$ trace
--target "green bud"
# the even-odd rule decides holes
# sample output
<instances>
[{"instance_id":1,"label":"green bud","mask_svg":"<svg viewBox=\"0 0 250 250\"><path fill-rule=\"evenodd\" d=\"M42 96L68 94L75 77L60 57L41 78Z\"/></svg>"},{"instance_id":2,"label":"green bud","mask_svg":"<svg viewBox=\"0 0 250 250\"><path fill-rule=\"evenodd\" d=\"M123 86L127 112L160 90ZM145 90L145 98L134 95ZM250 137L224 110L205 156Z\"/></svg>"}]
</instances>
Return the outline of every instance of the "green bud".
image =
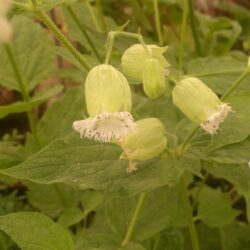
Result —
<instances>
[{"instance_id":1,"label":"green bud","mask_svg":"<svg viewBox=\"0 0 250 250\"><path fill-rule=\"evenodd\" d=\"M137 121L136 124L135 130L128 134L124 139L121 144L123 150L123 154L121 158L127 159L131 161L136 160L147 160L155 157L161 153L166 147L167 140L164 134L165 129L162 123L158 119L154 118L148 118ZM135 170L135 165L130 163L128 170L128 172Z\"/></svg>"},{"instance_id":2,"label":"green bud","mask_svg":"<svg viewBox=\"0 0 250 250\"><path fill-rule=\"evenodd\" d=\"M87 77L85 84L85 91L87 110L90 117L93 117L104 112L110 112L131 111L132 105L132 100L130 88L128 83L126 79L123 74L116 69L110 65L102 64L91 69Z\"/></svg>"},{"instance_id":3,"label":"green bud","mask_svg":"<svg viewBox=\"0 0 250 250\"><path fill-rule=\"evenodd\" d=\"M215 134L219 128L220 123L224 121L231 109L229 105L220 101L216 94L199 79L194 77L187 77L174 87L172 94L174 104L191 120L202 127L206 131L210 134Z\"/></svg>"},{"instance_id":4,"label":"green bud","mask_svg":"<svg viewBox=\"0 0 250 250\"><path fill-rule=\"evenodd\" d=\"M159 47L155 45L146 45L147 49L147 51L142 44L135 44L126 50L123 55L121 60L122 62L122 68L124 72L125 73L129 76L136 80L141 81L142 81L143 73L143 67L146 60L152 58L152 57L158 60L160 64L163 68L169 67L170 65L162 54L166 52L167 48L168 47Z\"/></svg>"},{"instance_id":5,"label":"green bud","mask_svg":"<svg viewBox=\"0 0 250 250\"><path fill-rule=\"evenodd\" d=\"M166 88L164 71L161 65L157 59L153 58L147 60L146 61L143 68L143 87L144 91L148 97L153 98L151 99L156 98L160 96L164 93Z\"/></svg>"},{"instance_id":6,"label":"green bud","mask_svg":"<svg viewBox=\"0 0 250 250\"><path fill-rule=\"evenodd\" d=\"M129 133L135 129L135 125L133 117L129 112L132 107L132 99L129 85L124 75L110 65L104 65L104 64L95 67L89 71L85 84L85 90L87 110L90 117L83 120L75 121L73 124L73 128L80 133L81 137L86 137L86 138L104 142L115 141L120 141Z\"/></svg>"}]
</instances>

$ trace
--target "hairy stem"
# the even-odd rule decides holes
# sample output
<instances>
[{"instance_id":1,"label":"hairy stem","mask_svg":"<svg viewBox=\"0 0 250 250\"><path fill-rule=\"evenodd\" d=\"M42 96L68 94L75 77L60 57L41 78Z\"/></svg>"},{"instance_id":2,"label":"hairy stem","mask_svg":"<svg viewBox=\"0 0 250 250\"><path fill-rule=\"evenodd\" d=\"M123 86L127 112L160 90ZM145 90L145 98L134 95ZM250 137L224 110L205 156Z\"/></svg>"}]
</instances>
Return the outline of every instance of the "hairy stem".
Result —
<instances>
[{"instance_id":1,"label":"hairy stem","mask_svg":"<svg viewBox=\"0 0 250 250\"><path fill-rule=\"evenodd\" d=\"M196 52L199 55L197 56L202 56L202 52L200 42L198 37L197 24L195 18L193 5L192 0L188 0L189 7L189 11L190 21L192 32L195 44Z\"/></svg>"},{"instance_id":2,"label":"hairy stem","mask_svg":"<svg viewBox=\"0 0 250 250\"><path fill-rule=\"evenodd\" d=\"M73 8L69 6L68 5L67 10L74 21L86 39L90 46L93 52L99 61L100 62L102 62L102 58L99 53L95 46L95 45L92 40L88 33L85 29L83 25L81 25L81 24L73 9L71 9Z\"/></svg>"},{"instance_id":3,"label":"hairy stem","mask_svg":"<svg viewBox=\"0 0 250 250\"><path fill-rule=\"evenodd\" d=\"M191 240L193 250L198 250L200 249L199 244L197 233L195 225L193 218L192 209L189 199L189 196L187 188L185 183L184 176L182 176L180 180L180 189L181 187L182 198L185 209L188 225L189 232Z\"/></svg>"},{"instance_id":4,"label":"hairy stem","mask_svg":"<svg viewBox=\"0 0 250 250\"><path fill-rule=\"evenodd\" d=\"M121 245L124 246L130 241L134 228L135 228L138 217L139 214L142 207L143 202L145 197L145 193L141 193L143 194L140 194L139 198L132 216L129 226L128 226L126 234L124 240L123 240Z\"/></svg>"},{"instance_id":5,"label":"hairy stem","mask_svg":"<svg viewBox=\"0 0 250 250\"><path fill-rule=\"evenodd\" d=\"M14 55L10 46L9 45L5 45L5 49L12 67L14 73L21 92L23 100L28 103L29 103L30 99L29 94L26 88L22 77L19 69ZM36 124L34 114L31 110L29 111L27 111L27 115L29 123L30 129L37 145L40 149L40 143L39 139L37 135Z\"/></svg>"},{"instance_id":6,"label":"hairy stem","mask_svg":"<svg viewBox=\"0 0 250 250\"><path fill-rule=\"evenodd\" d=\"M180 71L181 70L183 65L183 60L184 48L186 37L187 26L188 12L188 0L183 0L183 10L182 17L181 34L180 38L179 55L179 63L178 67Z\"/></svg>"},{"instance_id":7,"label":"hairy stem","mask_svg":"<svg viewBox=\"0 0 250 250\"><path fill-rule=\"evenodd\" d=\"M36 1L37 0L31 0L33 5L34 11L39 19L53 32L55 36L65 47L82 66L85 70L89 71L91 67L89 65L84 59L82 56L75 48L71 43L63 34L44 11L37 8Z\"/></svg>"},{"instance_id":8,"label":"hairy stem","mask_svg":"<svg viewBox=\"0 0 250 250\"><path fill-rule=\"evenodd\" d=\"M154 4L155 20L156 25L157 33L159 44L161 47L163 44L163 36L161 26L161 22L159 12L158 0L153 0Z\"/></svg>"}]
</instances>

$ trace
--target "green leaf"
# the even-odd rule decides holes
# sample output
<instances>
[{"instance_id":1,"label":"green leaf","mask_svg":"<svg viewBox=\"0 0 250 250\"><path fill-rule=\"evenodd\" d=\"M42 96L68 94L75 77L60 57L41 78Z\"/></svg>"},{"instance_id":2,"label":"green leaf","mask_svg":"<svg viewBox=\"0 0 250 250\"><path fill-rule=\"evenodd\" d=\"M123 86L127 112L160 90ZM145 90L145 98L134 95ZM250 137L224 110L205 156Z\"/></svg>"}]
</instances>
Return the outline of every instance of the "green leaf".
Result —
<instances>
[{"instance_id":1,"label":"green leaf","mask_svg":"<svg viewBox=\"0 0 250 250\"><path fill-rule=\"evenodd\" d=\"M85 216L90 212L97 208L102 203L104 198L102 194L99 192L91 190L84 190L81 195L81 199L82 203L83 203Z\"/></svg>"},{"instance_id":2,"label":"green leaf","mask_svg":"<svg viewBox=\"0 0 250 250\"><path fill-rule=\"evenodd\" d=\"M83 211L80 209L76 207L72 207L72 208L65 209L62 214L61 214L59 219L58 222L59 223L65 227L68 227L73 225L79 222L84 219L85 216Z\"/></svg>"},{"instance_id":3,"label":"green leaf","mask_svg":"<svg viewBox=\"0 0 250 250\"><path fill-rule=\"evenodd\" d=\"M203 15L199 14L198 16L200 28L202 34L203 50L206 54L210 54L219 55L229 51L237 40L241 32L241 27L237 21L224 17L213 18L207 15Z\"/></svg>"},{"instance_id":4,"label":"green leaf","mask_svg":"<svg viewBox=\"0 0 250 250\"><path fill-rule=\"evenodd\" d=\"M131 242L130 242L125 246L118 249L119 250L146 250L144 247L138 244Z\"/></svg>"},{"instance_id":5,"label":"green leaf","mask_svg":"<svg viewBox=\"0 0 250 250\"><path fill-rule=\"evenodd\" d=\"M4 142L0 142L0 169L11 167L20 163L26 159L27 158L25 152L24 148L21 146L15 146L10 143Z\"/></svg>"},{"instance_id":6,"label":"green leaf","mask_svg":"<svg viewBox=\"0 0 250 250\"><path fill-rule=\"evenodd\" d=\"M202 220L204 223L211 227L222 227L227 225L231 223L236 217L239 213L240 212L232 208L231 201L228 193L223 193L219 190L216 190L211 188L207 186L204 187L203 187L199 196L198 203L198 213L197 218Z\"/></svg>"},{"instance_id":7,"label":"green leaf","mask_svg":"<svg viewBox=\"0 0 250 250\"><path fill-rule=\"evenodd\" d=\"M210 87L218 94L223 94L227 90L246 68L247 64L247 58L244 54L243 60L239 60L230 56L216 57L211 56L204 58L196 58L191 61L188 66L188 75L196 77L200 79ZM244 90L250 90L249 84L250 76L247 76L244 80L235 91L236 92Z\"/></svg>"},{"instance_id":8,"label":"green leaf","mask_svg":"<svg viewBox=\"0 0 250 250\"><path fill-rule=\"evenodd\" d=\"M40 151L33 155L24 162L16 167L11 168L7 170L2 170L1 173L20 179L24 179L43 184L48 184L62 182L77 186L82 189L91 188L106 192L114 192L120 195L131 195L140 193L145 191L149 191L164 185L174 186L178 181L185 169L196 173L200 166L199 159L186 158L178 159L172 158L154 159L147 161L140 162L138 165L138 170L129 175L126 170L128 162L124 160L119 160L121 153L121 149L113 144L102 144L87 140L82 140L76 135L71 135L61 139L57 140L51 143Z\"/></svg>"},{"instance_id":9,"label":"green leaf","mask_svg":"<svg viewBox=\"0 0 250 250\"><path fill-rule=\"evenodd\" d=\"M54 223L51 219L43 215L38 213L24 212L18 212L20 213L15 213L4 216L0 216L0 229L7 233L18 245L21 249L26 250L33 249L60 250L73 250L73 244L72 239L68 232L62 228L59 224Z\"/></svg>"},{"instance_id":10,"label":"green leaf","mask_svg":"<svg viewBox=\"0 0 250 250\"><path fill-rule=\"evenodd\" d=\"M90 228L81 232L77 238L78 249L90 249L101 246L105 249L117 249L121 244L125 236L127 229L132 217L139 196L137 196L126 198L119 198L107 195L103 204L98 210L93 223ZM162 187L146 194L139 214L137 222L132 235L131 241L137 243L146 239L148 239L155 234L166 228L171 227L180 226L182 227L186 225L185 214L184 209L182 205L181 198L178 187L169 188L165 187Z\"/></svg>"},{"instance_id":11,"label":"green leaf","mask_svg":"<svg viewBox=\"0 0 250 250\"><path fill-rule=\"evenodd\" d=\"M11 23L14 29L15 33L15 37L10 45L16 60L19 69L25 85L27 90L31 91L36 85L44 80L48 77L54 66L54 61L55 57L54 53L45 49L45 45L51 43L47 32L41 28L41 26L35 23L28 18L21 16L17 16L12 19ZM0 84L9 89L20 91L20 87L19 87L11 65L8 58L3 46L1 44L0 49L1 58L0 61Z\"/></svg>"},{"instance_id":12,"label":"green leaf","mask_svg":"<svg viewBox=\"0 0 250 250\"><path fill-rule=\"evenodd\" d=\"M31 98L29 102L16 102L9 105L1 106L0 107L0 119L3 118L9 114L14 113L19 113L28 111L37 106L45 102L51 97L57 94L62 91L62 87L61 85L57 85L53 87L48 89L47 89L36 96Z\"/></svg>"},{"instance_id":13,"label":"green leaf","mask_svg":"<svg viewBox=\"0 0 250 250\"><path fill-rule=\"evenodd\" d=\"M225 179L234 185L238 192L245 197L247 204L247 217L249 222L250 220L250 173L249 166L246 164L227 164L212 163L205 165L208 172L212 174L216 177L223 178Z\"/></svg>"},{"instance_id":14,"label":"green leaf","mask_svg":"<svg viewBox=\"0 0 250 250\"><path fill-rule=\"evenodd\" d=\"M235 164L239 164L243 163L247 164L250 160L250 137L247 138L247 139L241 142L228 145L221 148L209 154L208 160L209 159L220 163Z\"/></svg>"},{"instance_id":15,"label":"green leaf","mask_svg":"<svg viewBox=\"0 0 250 250\"><path fill-rule=\"evenodd\" d=\"M37 128L40 141L43 146L47 144L51 141L58 138L65 136L73 131L72 127L73 121L83 119L83 115L85 110L85 103L84 96L83 87L78 87L76 88L72 88L68 89L64 96L56 102L47 110L42 118L39 123Z\"/></svg>"},{"instance_id":16,"label":"green leaf","mask_svg":"<svg viewBox=\"0 0 250 250\"><path fill-rule=\"evenodd\" d=\"M74 188L64 184L45 185L29 182L24 182L28 189L27 196L29 201L31 205L38 209L42 212L51 217L57 217L64 210L72 207L76 207L77 203L80 199L80 192Z\"/></svg>"},{"instance_id":17,"label":"green leaf","mask_svg":"<svg viewBox=\"0 0 250 250\"><path fill-rule=\"evenodd\" d=\"M149 238L158 232L166 228L173 227L182 227L186 225L186 219L179 188L177 187L170 188L166 187L162 187L145 194L145 196L132 237L132 241L141 241ZM103 213L109 223L110 228L115 232L116 236L122 240L124 237L139 198L138 196L127 198L121 198L107 197L103 205L103 209L98 213Z\"/></svg>"},{"instance_id":18,"label":"green leaf","mask_svg":"<svg viewBox=\"0 0 250 250\"><path fill-rule=\"evenodd\" d=\"M170 132L175 132L177 125L182 118L183 120L183 116L182 114L173 104L171 99L166 97L156 98L158 99L152 100L148 99L148 98L137 95L134 95L134 106L133 113L136 119L140 119L150 117L154 117L158 118L162 121L165 126L167 131Z\"/></svg>"},{"instance_id":19,"label":"green leaf","mask_svg":"<svg viewBox=\"0 0 250 250\"><path fill-rule=\"evenodd\" d=\"M204 250L219 250L223 249L228 250L248 250L250 245L250 240L249 236L250 232L250 226L244 223L240 222L235 222L225 227L221 228L217 230L213 228L210 228L201 223L197 225L198 232L200 243L201 249Z\"/></svg>"}]
</instances>

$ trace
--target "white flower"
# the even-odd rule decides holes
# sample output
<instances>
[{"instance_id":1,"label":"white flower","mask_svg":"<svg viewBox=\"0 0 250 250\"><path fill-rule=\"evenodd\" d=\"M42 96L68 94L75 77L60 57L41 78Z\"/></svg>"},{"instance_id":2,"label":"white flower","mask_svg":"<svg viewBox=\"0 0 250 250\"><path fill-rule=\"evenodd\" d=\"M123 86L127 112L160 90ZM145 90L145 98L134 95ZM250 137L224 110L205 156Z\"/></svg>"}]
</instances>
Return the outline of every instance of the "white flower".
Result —
<instances>
[{"instance_id":1,"label":"white flower","mask_svg":"<svg viewBox=\"0 0 250 250\"><path fill-rule=\"evenodd\" d=\"M73 123L73 128L80 133L81 137L85 137L91 139L104 142L108 142L114 140L121 140L130 132L135 128L134 120L130 112L132 105L132 98L129 85L122 73L110 65L102 64L91 69L86 79L85 86L85 92L87 112L90 117Z\"/></svg>"},{"instance_id":2,"label":"white flower","mask_svg":"<svg viewBox=\"0 0 250 250\"><path fill-rule=\"evenodd\" d=\"M80 133L81 137L85 137L89 139L93 139L97 141L108 142L114 140L120 140L127 136L128 133L135 129L135 125L134 120L132 116L129 112L117 112L113 113L109 112L105 112L98 115L93 118L89 118L82 120L73 122L73 128Z\"/></svg>"},{"instance_id":3,"label":"white flower","mask_svg":"<svg viewBox=\"0 0 250 250\"><path fill-rule=\"evenodd\" d=\"M219 125L224 121L228 114L232 110L230 105L221 101L215 93L200 80L194 77L186 77L177 84L174 88L172 94L174 104L191 120L197 124L199 124L204 130L210 134L215 134L219 128Z\"/></svg>"}]
</instances>

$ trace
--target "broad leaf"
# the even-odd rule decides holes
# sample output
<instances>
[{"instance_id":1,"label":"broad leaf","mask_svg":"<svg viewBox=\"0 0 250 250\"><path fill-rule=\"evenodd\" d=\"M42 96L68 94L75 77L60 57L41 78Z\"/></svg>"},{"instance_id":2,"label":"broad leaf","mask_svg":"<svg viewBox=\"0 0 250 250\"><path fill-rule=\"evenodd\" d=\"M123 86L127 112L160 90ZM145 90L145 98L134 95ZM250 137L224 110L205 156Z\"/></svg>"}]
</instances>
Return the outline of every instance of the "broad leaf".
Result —
<instances>
[{"instance_id":1,"label":"broad leaf","mask_svg":"<svg viewBox=\"0 0 250 250\"><path fill-rule=\"evenodd\" d=\"M199 160L186 157L182 159L166 158L158 159L156 158L148 161L144 161L138 164L138 170L129 175L126 170L128 162L124 160L119 160L121 153L121 149L113 144L102 144L87 140L82 140L76 135L70 135L70 136L54 141L37 153L33 155L26 161L22 164L7 170L2 170L1 173L20 179L25 179L44 184L63 182L77 186L82 189L91 188L107 192L115 192L121 195L130 195L139 193L145 191L149 191L161 186L166 185L172 186L177 183L184 170L187 170L195 173L199 170L200 166Z\"/></svg>"},{"instance_id":2,"label":"broad leaf","mask_svg":"<svg viewBox=\"0 0 250 250\"><path fill-rule=\"evenodd\" d=\"M240 212L232 208L231 202L228 194L225 194L218 190L213 189L207 186L206 186L204 187L203 187L199 196L199 198L198 213L197 218L201 219L204 223L211 227L222 227L227 225L231 223L239 213Z\"/></svg>"},{"instance_id":3,"label":"broad leaf","mask_svg":"<svg viewBox=\"0 0 250 250\"><path fill-rule=\"evenodd\" d=\"M60 250L73 250L73 243L71 237L67 231L63 229L60 225L55 223L47 217L43 215L38 213L24 212L18 212L20 213L15 213L4 216L0 216L0 229L7 233L18 245L21 249L26 250L33 249Z\"/></svg>"},{"instance_id":4,"label":"broad leaf","mask_svg":"<svg viewBox=\"0 0 250 250\"><path fill-rule=\"evenodd\" d=\"M243 56L244 59L242 60L237 59L230 56L217 57L213 57L209 56L211 57L193 59L188 66L188 75L194 76L200 79L210 87L218 94L222 94L231 87L233 83L237 80L241 73L246 69L247 61L247 57ZM236 92L243 90L250 90L249 84L250 76L248 76L239 86L235 91Z\"/></svg>"},{"instance_id":5,"label":"broad leaf","mask_svg":"<svg viewBox=\"0 0 250 250\"><path fill-rule=\"evenodd\" d=\"M0 118L2 118L12 113L19 113L28 111L37 106L45 102L51 97L57 94L62 90L62 86L58 85L55 86L40 93L36 96L31 98L29 102L15 102L9 105L1 106L0 107Z\"/></svg>"},{"instance_id":6,"label":"broad leaf","mask_svg":"<svg viewBox=\"0 0 250 250\"><path fill-rule=\"evenodd\" d=\"M40 25L36 24L28 18L21 16L17 16L12 19L11 23L14 29L15 33L15 37L10 45L12 50L21 75L25 86L28 91L31 91L36 85L42 81L47 79L54 66L54 60L55 58L54 53L45 49L45 45L51 43L47 32L42 29ZM1 60L0 58L0 84L7 88L16 90L21 91L16 79L13 69L8 58L7 54L2 45L0 47Z\"/></svg>"}]
</instances>

